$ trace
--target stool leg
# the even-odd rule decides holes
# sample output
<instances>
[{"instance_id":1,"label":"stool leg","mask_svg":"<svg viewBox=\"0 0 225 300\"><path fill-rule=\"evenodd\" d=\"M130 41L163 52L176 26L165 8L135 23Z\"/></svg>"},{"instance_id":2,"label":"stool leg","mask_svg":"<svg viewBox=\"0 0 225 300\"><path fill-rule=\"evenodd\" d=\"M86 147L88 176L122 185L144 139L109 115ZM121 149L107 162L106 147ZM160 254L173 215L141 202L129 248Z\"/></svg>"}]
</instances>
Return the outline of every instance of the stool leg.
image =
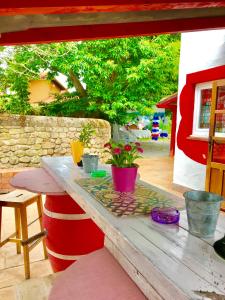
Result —
<instances>
[{"instance_id":1,"label":"stool leg","mask_svg":"<svg viewBox=\"0 0 225 300\"><path fill-rule=\"evenodd\" d=\"M21 230L20 215L20 210L19 208L15 208L15 220L16 234L16 238L21 239ZM21 252L21 243L17 243L16 246L17 250L17 254L20 254Z\"/></svg>"},{"instance_id":2,"label":"stool leg","mask_svg":"<svg viewBox=\"0 0 225 300\"><path fill-rule=\"evenodd\" d=\"M37 204L38 214L40 225L41 231L45 230L44 229L42 221L43 212L43 208L41 195L38 196ZM42 239L43 249L45 259L49 258L48 257L47 251L46 247L45 238Z\"/></svg>"},{"instance_id":3,"label":"stool leg","mask_svg":"<svg viewBox=\"0 0 225 300\"><path fill-rule=\"evenodd\" d=\"M28 239L28 229L27 218L27 214L26 207L24 206L20 208L21 219L22 231L22 240L24 241ZM23 248L24 262L25 274L25 278L28 279L30 278L30 264L29 253L29 249L28 245L24 245Z\"/></svg>"}]
</instances>

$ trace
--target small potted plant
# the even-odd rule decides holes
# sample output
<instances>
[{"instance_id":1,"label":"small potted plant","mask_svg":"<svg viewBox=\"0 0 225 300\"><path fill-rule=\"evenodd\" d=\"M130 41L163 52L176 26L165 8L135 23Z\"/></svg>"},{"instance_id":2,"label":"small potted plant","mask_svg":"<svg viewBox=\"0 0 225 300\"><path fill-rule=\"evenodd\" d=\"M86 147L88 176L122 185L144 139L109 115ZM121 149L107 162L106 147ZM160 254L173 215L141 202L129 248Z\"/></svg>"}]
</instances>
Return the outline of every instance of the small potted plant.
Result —
<instances>
[{"instance_id":1,"label":"small potted plant","mask_svg":"<svg viewBox=\"0 0 225 300\"><path fill-rule=\"evenodd\" d=\"M108 160L107 164L108 163L112 165L112 176L114 188L116 191L123 192L133 192L135 189L135 184L137 176L138 165L134 163L136 159L141 157L140 153L143 153L143 149L141 147L140 143L136 142L137 143L127 143L129 144L109 142L104 145L107 150L105 151L111 154L112 158Z\"/></svg>"},{"instance_id":2,"label":"small potted plant","mask_svg":"<svg viewBox=\"0 0 225 300\"><path fill-rule=\"evenodd\" d=\"M93 136L95 132L95 131L91 123L87 123L82 125L82 129L79 136L79 140L71 142L71 149L74 162L75 163L79 166L82 166L82 157L84 153L84 148L89 148L91 139Z\"/></svg>"}]
</instances>

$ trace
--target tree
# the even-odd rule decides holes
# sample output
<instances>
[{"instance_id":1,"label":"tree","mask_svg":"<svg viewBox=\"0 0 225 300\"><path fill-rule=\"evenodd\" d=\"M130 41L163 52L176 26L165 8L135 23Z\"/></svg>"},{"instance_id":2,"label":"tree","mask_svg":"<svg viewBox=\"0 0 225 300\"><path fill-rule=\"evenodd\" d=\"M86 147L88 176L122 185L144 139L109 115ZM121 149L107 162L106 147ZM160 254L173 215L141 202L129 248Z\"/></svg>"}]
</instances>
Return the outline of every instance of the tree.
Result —
<instances>
[{"instance_id":1,"label":"tree","mask_svg":"<svg viewBox=\"0 0 225 300\"><path fill-rule=\"evenodd\" d=\"M49 106L51 112L55 110L54 104L59 107L56 110L56 114L60 114L60 109L68 100L71 107L76 106L79 111L82 107L84 115L93 115L97 117L103 117L113 122L125 122L126 111L138 111L146 114L159 99L176 91L177 87L180 41L179 35L163 35L159 36L141 37L119 39L114 39L78 42L60 43L41 45L18 46L11 48L11 55L6 55L2 57L2 61L6 65L4 79L11 91L15 92L16 97L26 103L28 97L28 80L40 78L40 70L48 70L48 76L50 80L59 73L65 74L68 78L69 86L76 88L76 95L79 96L79 102L76 98L67 97L67 95ZM43 110L48 113L48 106L44 106ZM69 112L73 116L73 109Z\"/></svg>"}]
</instances>

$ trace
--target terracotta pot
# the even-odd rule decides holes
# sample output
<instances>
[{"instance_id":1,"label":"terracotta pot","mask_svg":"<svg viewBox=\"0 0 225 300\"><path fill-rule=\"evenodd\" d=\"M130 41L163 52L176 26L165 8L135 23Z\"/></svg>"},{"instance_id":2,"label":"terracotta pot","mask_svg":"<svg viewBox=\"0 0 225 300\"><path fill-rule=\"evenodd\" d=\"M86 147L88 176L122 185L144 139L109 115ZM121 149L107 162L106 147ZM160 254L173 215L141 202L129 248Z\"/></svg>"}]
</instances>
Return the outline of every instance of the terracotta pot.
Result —
<instances>
[{"instance_id":1,"label":"terracotta pot","mask_svg":"<svg viewBox=\"0 0 225 300\"><path fill-rule=\"evenodd\" d=\"M73 160L75 164L80 165L81 163L81 158L83 154L84 150L84 146L82 142L78 141L71 141L70 146L71 144L71 149Z\"/></svg>"},{"instance_id":2,"label":"terracotta pot","mask_svg":"<svg viewBox=\"0 0 225 300\"><path fill-rule=\"evenodd\" d=\"M122 192L133 192L135 189L135 184L137 176L137 167L123 168L117 167L112 165L112 175L113 183L115 191Z\"/></svg>"}]
</instances>

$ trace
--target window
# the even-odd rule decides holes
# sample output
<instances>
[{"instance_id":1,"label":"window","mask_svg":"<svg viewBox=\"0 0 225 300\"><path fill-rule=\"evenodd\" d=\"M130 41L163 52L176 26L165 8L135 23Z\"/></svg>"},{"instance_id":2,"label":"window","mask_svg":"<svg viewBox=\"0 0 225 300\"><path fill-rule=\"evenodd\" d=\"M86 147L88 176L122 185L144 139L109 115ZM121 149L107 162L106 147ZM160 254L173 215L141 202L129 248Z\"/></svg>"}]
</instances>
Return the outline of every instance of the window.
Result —
<instances>
[{"instance_id":1,"label":"window","mask_svg":"<svg viewBox=\"0 0 225 300\"><path fill-rule=\"evenodd\" d=\"M216 109L219 110L225 110L225 86L219 86L218 88L217 95L218 93L217 100L217 104ZM224 135L225 131L225 114L218 114L216 117L216 132L219 134Z\"/></svg>"},{"instance_id":2,"label":"window","mask_svg":"<svg viewBox=\"0 0 225 300\"><path fill-rule=\"evenodd\" d=\"M200 117L199 128L209 128L210 120L210 111L211 105L212 89L202 89L200 92Z\"/></svg>"},{"instance_id":3,"label":"window","mask_svg":"<svg viewBox=\"0 0 225 300\"><path fill-rule=\"evenodd\" d=\"M194 112L193 131L193 135L198 136L208 136L210 119L210 113L212 94L212 82L209 82L205 83L197 84L195 90L195 99Z\"/></svg>"},{"instance_id":4,"label":"window","mask_svg":"<svg viewBox=\"0 0 225 300\"><path fill-rule=\"evenodd\" d=\"M210 113L212 97L212 86L213 82L207 82L205 83L197 84L195 90L195 100L194 109L193 132L193 136L208 137L210 120ZM216 136L224 136L225 132L225 114L220 114L216 116ZM217 105L216 109L220 110L221 109L225 109L225 86L218 87L217 101Z\"/></svg>"}]
</instances>

